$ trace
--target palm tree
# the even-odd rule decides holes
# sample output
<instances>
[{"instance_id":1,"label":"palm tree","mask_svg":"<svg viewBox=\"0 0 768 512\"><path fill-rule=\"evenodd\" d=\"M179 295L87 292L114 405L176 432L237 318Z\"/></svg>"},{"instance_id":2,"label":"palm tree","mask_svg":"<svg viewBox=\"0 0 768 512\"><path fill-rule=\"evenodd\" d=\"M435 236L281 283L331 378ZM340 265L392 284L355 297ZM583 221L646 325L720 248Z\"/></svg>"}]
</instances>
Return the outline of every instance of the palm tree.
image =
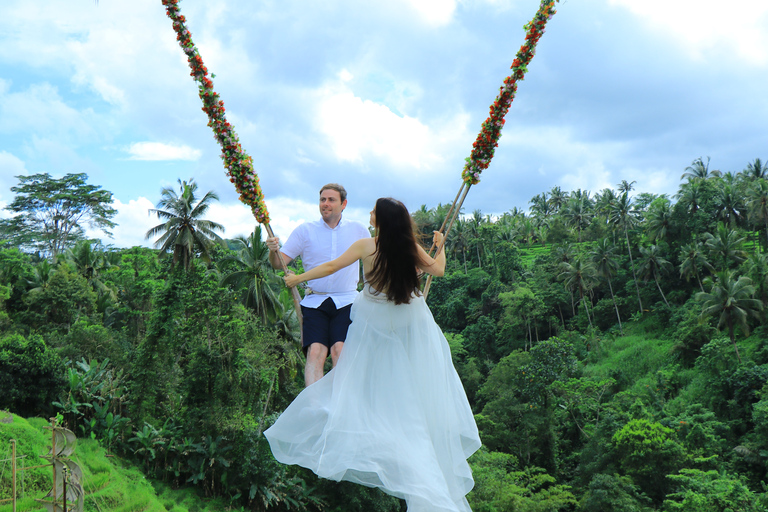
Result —
<instances>
[{"instance_id":1,"label":"palm tree","mask_svg":"<svg viewBox=\"0 0 768 512\"><path fill-rule=\"evenodd\" d=\"M660 198L653 202L647 212L645 222L645 230L651 241L655 242L659 240L666 240L667 235L671 226L672 210L668 199L664 196L663 200Z\"/></svg>"},{"instance_id":2,"label":"palm tree","mask_svg":"<svg viewBox=\"0 0 768 512\"><path fill-rule=\"evenodd\" d=\"M634 185L636 184L636 181L627 182L627 180L622 180L617 186L619 192L623 193L627 193L627 194L634 189Z\"/></svg>"},{"instance_id":3,"label":"palm tree","mask_svg":"<svg viewBox=\"0 0 768 512\"><path fill-rule=\"evenodd\" d=\"M715 201L715 206L717 218L727 223L732 227L740 226L742 222L744 206L741 200L741 195L733 184L725 183L718 189Z\"/></svg>"},{"instance_id":4,"label":"palm tree","mask_svg":"<svg viewBox=\"0 0 768 512\"><path fill-rule=\"evenodd\" d=\"M550 252L550 256L558 263L569 262L574 258L575 253L575 249L570 243L566 241L561 244L555 245Z\"/></svg>"},{"instance_id":5,"label":"palm tree","mask_svg":"<svg viewBox=\"0 0 768 512\"><path fill-rule=\"evenodd\" d=\"M705 243L714 261L718 264L721 271L728 270L732 266L744 262L746 258L746 252L742 250L742 245L745 240L736 230L732 229L727 225L723 223L718 223L715 235L708 233L704 233Z\"/></svg>"},{"instance_id":6,"label":"palm tree","mask_svg":"<svg viewBox=\"0 0 768 512\"><path fill-rule=\"evenodd\" d=\"M757 296L759 297L764 306L768 305L768 255L764 254L754 253L749 256L747 263L747 271L755 287Z\"/></svg>"},{"instance_id":7,"label":"palm tree","mask_svg":"<svg viewBox=\"0 0 768 512\"><path fill-rule=\"evenodd\" d=\"M529 202L531 206L530 210L532 214L542 217L547 217L552 214L552 207L548 200L548 196L546 192L543 192L533 197Z\"/></svg>"},{"instance_id":8,"label":"palm tree","mask_svg":"<svg viewBox=\"0 0 768 512\"><path fill-rule=\"evenodd\" d=\"M709 171L710 156L706 158L708 162L704 163L702 158L700 157L694 160L690 166L686 167L685 171L681 176L681 180L686 178L690 182L696 180L703 180L721 176L721 172L717 170Z\"/></svg>"},{"instance_id":9,"label":"palm tree","mask_svg":"<svg viewBox=\"0 0 768 512\"><path fill-rule=\"evenodd\" d=\"M686 210L690 215L694 215L700 207L703 199L704 192L702 184L700 180L694 180L680 186L680 189L676 196L680 204L684 206Z\"/></svg>"},{"instance_id":10,"label":"palm tree","mask_svg":"<svg viewBox=\"0 0 768 512\"><path fill-rule=\"evenodd\" d=\"M615 245L605 238L599 241L591 253L593 262L598 276L605 278L607 280L613 304L616 312L620 330L620 334L624 335L620 314L612 287L611 276L617 273L619 266L615 256Z\"/></svg>"},{"instance_id":11,"label":"palm tree","mask_svg":"<svg viewBox=\"0 0 768 512\"><path fill-rule=\"evenodd\" d=\"M609 188L604 188L602 191L596 194L594 203L594 207L597 214L607 217L610 211L610 206L619 198L613 190Z\"/></svg>"},{"instance_id":12,"label":"palm tree","mask_svg":"<svg viewBox=\"0 0 768 512\"><path fill-rule=\"evenodd\" d=\"M756 158L753 162L748 163L746 168L742 171L739 174L748 181L752 181L760 179L768 179L768 162L763 163L760 158Z\"/></svg>"},{"instance_id":13,"label":"palm tree","mask_svg":"<svg viewBox=\"0 0 768 512\"><path fill-rule=\"evenodd\" d=\"M578 242L581 242L582 229L589 226L592 216L593 216L589 208L589 199L582 196L574 194L569 199L561 210L561 214L568 225L578 231Z\"/></svg>"},{"instance_id":14,"label":"palm tree","mask_svg":"<svg viewBox=\"0 0 768 512\"><path fill-rule=\"evenodd\" d=\"M274 323L283 318L284 309L279 297L281 286L281 281L270 265L268 257L269 251L267 246L262 240L261 226L257 226L249 237L241 237L234 240L235 254L224 257L218 263L219 268L230 268L230 264L234 263L235 269L224 275L219 283L224 286L232 286L237 290L241 291L243 304L257 314L264 323Z\"/></svg>"},{"instance_id":15,"label":"palm tree","mask_svg":"<svg viewBox=\"0 0 768 512\"><path fill-rule=\"evenodd\" d=\"M109 262L103 251L94 251L91 242L86 240L81 240L75 246L65 251L64 258L79 274L86 278L92 289L97 293L102 304L110 303L116 301L117 297L116 292L105 284L100 277L100 272L109 266ZM114 260L114 255L109 258Z\"/></svg>"},{"instance_id":16,"label":"palm tree","mask_svg":"<svg viewBox=\"0 0 768 512\"><path fill-rule=\"evenodd\" d=\"M559 186L556 186L551 189L550 193L550 197L548 201L552 208L552 213L557 213L560 209L565 203L569 196L567 192L562 191Z\"/></svg>"},{"instance_id":17,"label":"palm tree","mask_svg":"<svg viewBox=\"0 0 768 512\"><path fill-rule=\"evenodd\" d=\"M450 249L453 254L461 253L463 261L465 275L467 272L467 264L466 253L469 243L469 233L466 225L467 223L460 218L457 218L451 231L451 235L447 240L447 245L446 249Z\"/></svg>"},{"instance_id":18,"label":"palm tree","mask_svg":"<svg viewBox=\"0 0 768 512\"><path fill-rule=\"evenodd\" d=\"M435 230L441 226L433 227L433 215L431 211L427 209L425 204L422 204L420 208L412 213L411 215L417 228L418 232L425 236L430 234Z\"/></svg>"},{"instance_id":19,"label":"palm tree","mask_svg":"<svg viewBox=\"0 0 768 512\"><path fill-rule=\"evenodd\" d=\"M768 181L762 178L758 178L748 192L747 199L747 209L749 218L755 223L762 222L768 238Z\"/></svg>"},{"instance_id":20,"label":"palm tree","mask_svg":"<svg viewBox=\"0 0 768 512\"><path fill-rule=\"evenodd\" d=\"M672 264L661 256L658 245L652 245L646 248L640 247L641 256L640 265L640 273L642 278L647 281L652 277L656 283L658 288L665 303L669 308L670 306L660 286L659 279L662 273L666 273L672 268Z\"/></svg>"},{"instance_id":21,"label":"palm tree","mask_svg":"<svg viewBox=\"0 0 768 512\"><path fill-rule=\"evenodd\" d=\"M27 294L33 295L44 291L48 286L50 279L55 272L55 266L50 264L47 259L41 259L34 267L31 277L26 279L27 283Z\"/></svg>"},{"instance_id":22,"label":"palm tree","mask_svg":"<svg viewBox=\"0 0 768 512\"><path fill-rule=\"evenodd\" d=\"M161 235L154 243L154 247L160 247L162 255L173 250L173 264L181 263L185 270L189 269L191 258L197 250L205 260L210 260L209 251L214 241L221 242L221 238L214 231L224 231L224 227L216 222L201 219L207 212L211 202L220 198L213 192L209 191L198 201L196 194L198 186L193 180L183 181L179 179L179 195L171 187L164 187L161 191L161 198L157 209L149 209L150 213L154 213L167 221L150 229L145 235L146 239Z\"/></svg>"},{"instance_id":23,"label":"palm tree","mask_svg":"<svg viewBox=\"0 0 768 512\"><path fill-rule=\"evenodd\" d=\"M692 242L681 248L680 257L681 262L680 267L680 276L684 278L688 281L691 276L695 277L702 293L704 290L700 275L700 269L705 268L713 272L714 269L707 259L700 243Z\"/></svg>"},{"instance_id":24,"label":"palm tree","mask_svg":"<svg viewBox=\"0 0 768 512\"><path fill-rule=\"evenodd\" d=\"M637 214L632 206L631 200L628 196L628 192L624 192L611 207L609 218L609 222L618 228L624 231L631 268L638 298L640 315L644 312L635 270L628 233L629 228L635 226L637 222Z\"/></svg>"},{"instance_id":25,"label":"palm tree","mask_svg":"<svg viewBox=\"0 0 768 512\"><path fill-rule=\"evenodd\" d=\"M572 292L578 291L580 300L584 305L590 326L592 328L592 323L586 298L587 292L591 290L596 283L597 272L592 262L579 255L570 262L564 262L560 264L560 277L563 278L566 289Z\"/></svg>"},{"instance_id":26,"label":"palm tree","mask_svg":"<svg viewBox=\"0 0 768 512\"><path fill-rule=\"evenodd\" d=\"M762 310L762 303L753 297L755 289L749 277L741 276L736 280L728 269L718 273L717 279L713 284L710 294L702 292L697 295L697 299L703 302L702 317L719 315L717 329L727 325L729 336L734 346L739 363L741 360L735 338L735 328L740 326L746 337L749 333L748 316L758 317L758 313Z\"/></svg>"},{"instance_id":27,"label":"palm tree","mask_svg":"<svg viewBox=\"0 0 768 512\"><path fill-rule=\"evenodd\" d=\"M485 253L485 249L481 235L481 225L485 223L485 220L480 209L474 209L472 216L469 220L469 224L471 239L471 245L474 245L478 262L478 267L482 269L481 253Z\"/></svg>"}]
</instances>

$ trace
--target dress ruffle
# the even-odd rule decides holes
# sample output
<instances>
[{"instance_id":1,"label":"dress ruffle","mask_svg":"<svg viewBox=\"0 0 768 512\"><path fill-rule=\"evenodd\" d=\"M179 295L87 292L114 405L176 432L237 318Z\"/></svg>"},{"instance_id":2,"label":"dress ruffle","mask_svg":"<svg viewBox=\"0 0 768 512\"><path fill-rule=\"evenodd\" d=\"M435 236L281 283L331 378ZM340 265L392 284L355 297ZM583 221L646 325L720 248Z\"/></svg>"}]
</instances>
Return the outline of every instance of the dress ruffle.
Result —
<instances>
[{"instance_id":1,"label":"dress ruffle","mask_svg":"<svg viewBox=\"0 0 768 512\"><path fill-rule=\"evenodd\" d=\"M463 387L453 366L448 345L423 298L413 298L409 304L396 305L367 287L353 303L351 324L343 350L336 367L320 380L302 391L265 434L278 462L305 466L321 477L337 481L344 480L379 488L390 494L406 500L409 512L470 512L465 496L474 484L466 459L480 447L480 439Z\"/></svg>"}]
</instances>

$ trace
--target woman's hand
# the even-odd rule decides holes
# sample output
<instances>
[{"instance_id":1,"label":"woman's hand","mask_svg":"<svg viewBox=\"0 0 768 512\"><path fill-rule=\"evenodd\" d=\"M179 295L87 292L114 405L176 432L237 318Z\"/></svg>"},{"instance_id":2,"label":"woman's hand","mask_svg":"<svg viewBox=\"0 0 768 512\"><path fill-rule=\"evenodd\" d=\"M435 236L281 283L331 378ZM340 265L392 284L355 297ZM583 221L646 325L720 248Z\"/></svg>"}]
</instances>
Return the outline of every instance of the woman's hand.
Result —
<instances>
[{"instance_id":1,"label":"woman's hand","mask_svg":"<svg viewBox=\"0 0 768 512\"><path fill-rule=\"evenodd\" d=\"M303 282L303 278L302 280L301 275L292 274L292 273L284 276L284 280L286 285L290 288L292 288Z\"/></svg>"},{"instance_id":2,"label":"woman's hand","mask_svg":"<svg viewBox=\"0 0 768 512\"><path fill-rule=\"evenodd\" d=\"M445 235L438 231L434 231L433 238L433 245L434 243L436 247L442 247L445 239Z\"/></svg>"}]
</instances>

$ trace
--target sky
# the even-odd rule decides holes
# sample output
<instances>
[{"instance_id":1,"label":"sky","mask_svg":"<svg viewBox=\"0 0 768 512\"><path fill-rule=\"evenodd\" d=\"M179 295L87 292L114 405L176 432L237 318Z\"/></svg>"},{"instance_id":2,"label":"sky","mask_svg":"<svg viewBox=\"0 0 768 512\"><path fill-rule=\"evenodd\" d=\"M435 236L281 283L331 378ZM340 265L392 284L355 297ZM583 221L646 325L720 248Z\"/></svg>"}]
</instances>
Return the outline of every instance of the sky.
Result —
<instances>
[{"instance_id":1,"label":"sky","mask_svg":"<svg viewBox=\"0 0 768 512\"><path fill-rule=\"evenodd\" d=\"M196 44L244 148L253 158L276 234L284 240L299 223L318 218L317 200L320 187L329 181L344 184L350 197L345 217L366 223L376 197L389 196L402 200L410 210L451 202L460 188L463 163L525 36L523 26L535 15L539 0L324 0L183 0L179 5ZM711 158L710 168L738 173L756 158L768 159L768 2L761 0L566 0L559 2L509 112L494 159L464 203L464 211L497 216L516 207L526 210L532 197L555 186L597 192L625 180L636 182L634 191L674 195L687 166L697 157ZM212 190L220 197L207 216L225 226L224 238L250 234L256 223L228 180L186 61L160 0L3 0L0 4L0 208L9 205L19 175L87 173L89 182L113 193L117 225L110 239L95 231L91 234L116 247L151 246L144 233L161 222L148 211L158 203L162 187L178 187L178 180L195 179L202 194Z\"/></svg>"}]
</instances>

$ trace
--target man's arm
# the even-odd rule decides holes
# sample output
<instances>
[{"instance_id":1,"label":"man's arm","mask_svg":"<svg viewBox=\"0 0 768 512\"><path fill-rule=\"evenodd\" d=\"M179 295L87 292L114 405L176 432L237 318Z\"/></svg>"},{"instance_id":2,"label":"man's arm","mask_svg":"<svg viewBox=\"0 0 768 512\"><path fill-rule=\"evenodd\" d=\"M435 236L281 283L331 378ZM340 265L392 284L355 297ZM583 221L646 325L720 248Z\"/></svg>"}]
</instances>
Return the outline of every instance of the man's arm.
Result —
<instances>
[{"instance_id":1,"label":"man's arm","mask_svg":"<svg viewBox=\"0 0 768 512\"><path fill-rule=\"evenodd\" d=\"M284 253L279 251L280 246L278 237L269 237L266 239L266 243L269 249L269 259L270 263L274 269L282 270L282 267L278 253L281 255L286 266L290 264L293 259Z\"/></svg>"}]
</instances>

